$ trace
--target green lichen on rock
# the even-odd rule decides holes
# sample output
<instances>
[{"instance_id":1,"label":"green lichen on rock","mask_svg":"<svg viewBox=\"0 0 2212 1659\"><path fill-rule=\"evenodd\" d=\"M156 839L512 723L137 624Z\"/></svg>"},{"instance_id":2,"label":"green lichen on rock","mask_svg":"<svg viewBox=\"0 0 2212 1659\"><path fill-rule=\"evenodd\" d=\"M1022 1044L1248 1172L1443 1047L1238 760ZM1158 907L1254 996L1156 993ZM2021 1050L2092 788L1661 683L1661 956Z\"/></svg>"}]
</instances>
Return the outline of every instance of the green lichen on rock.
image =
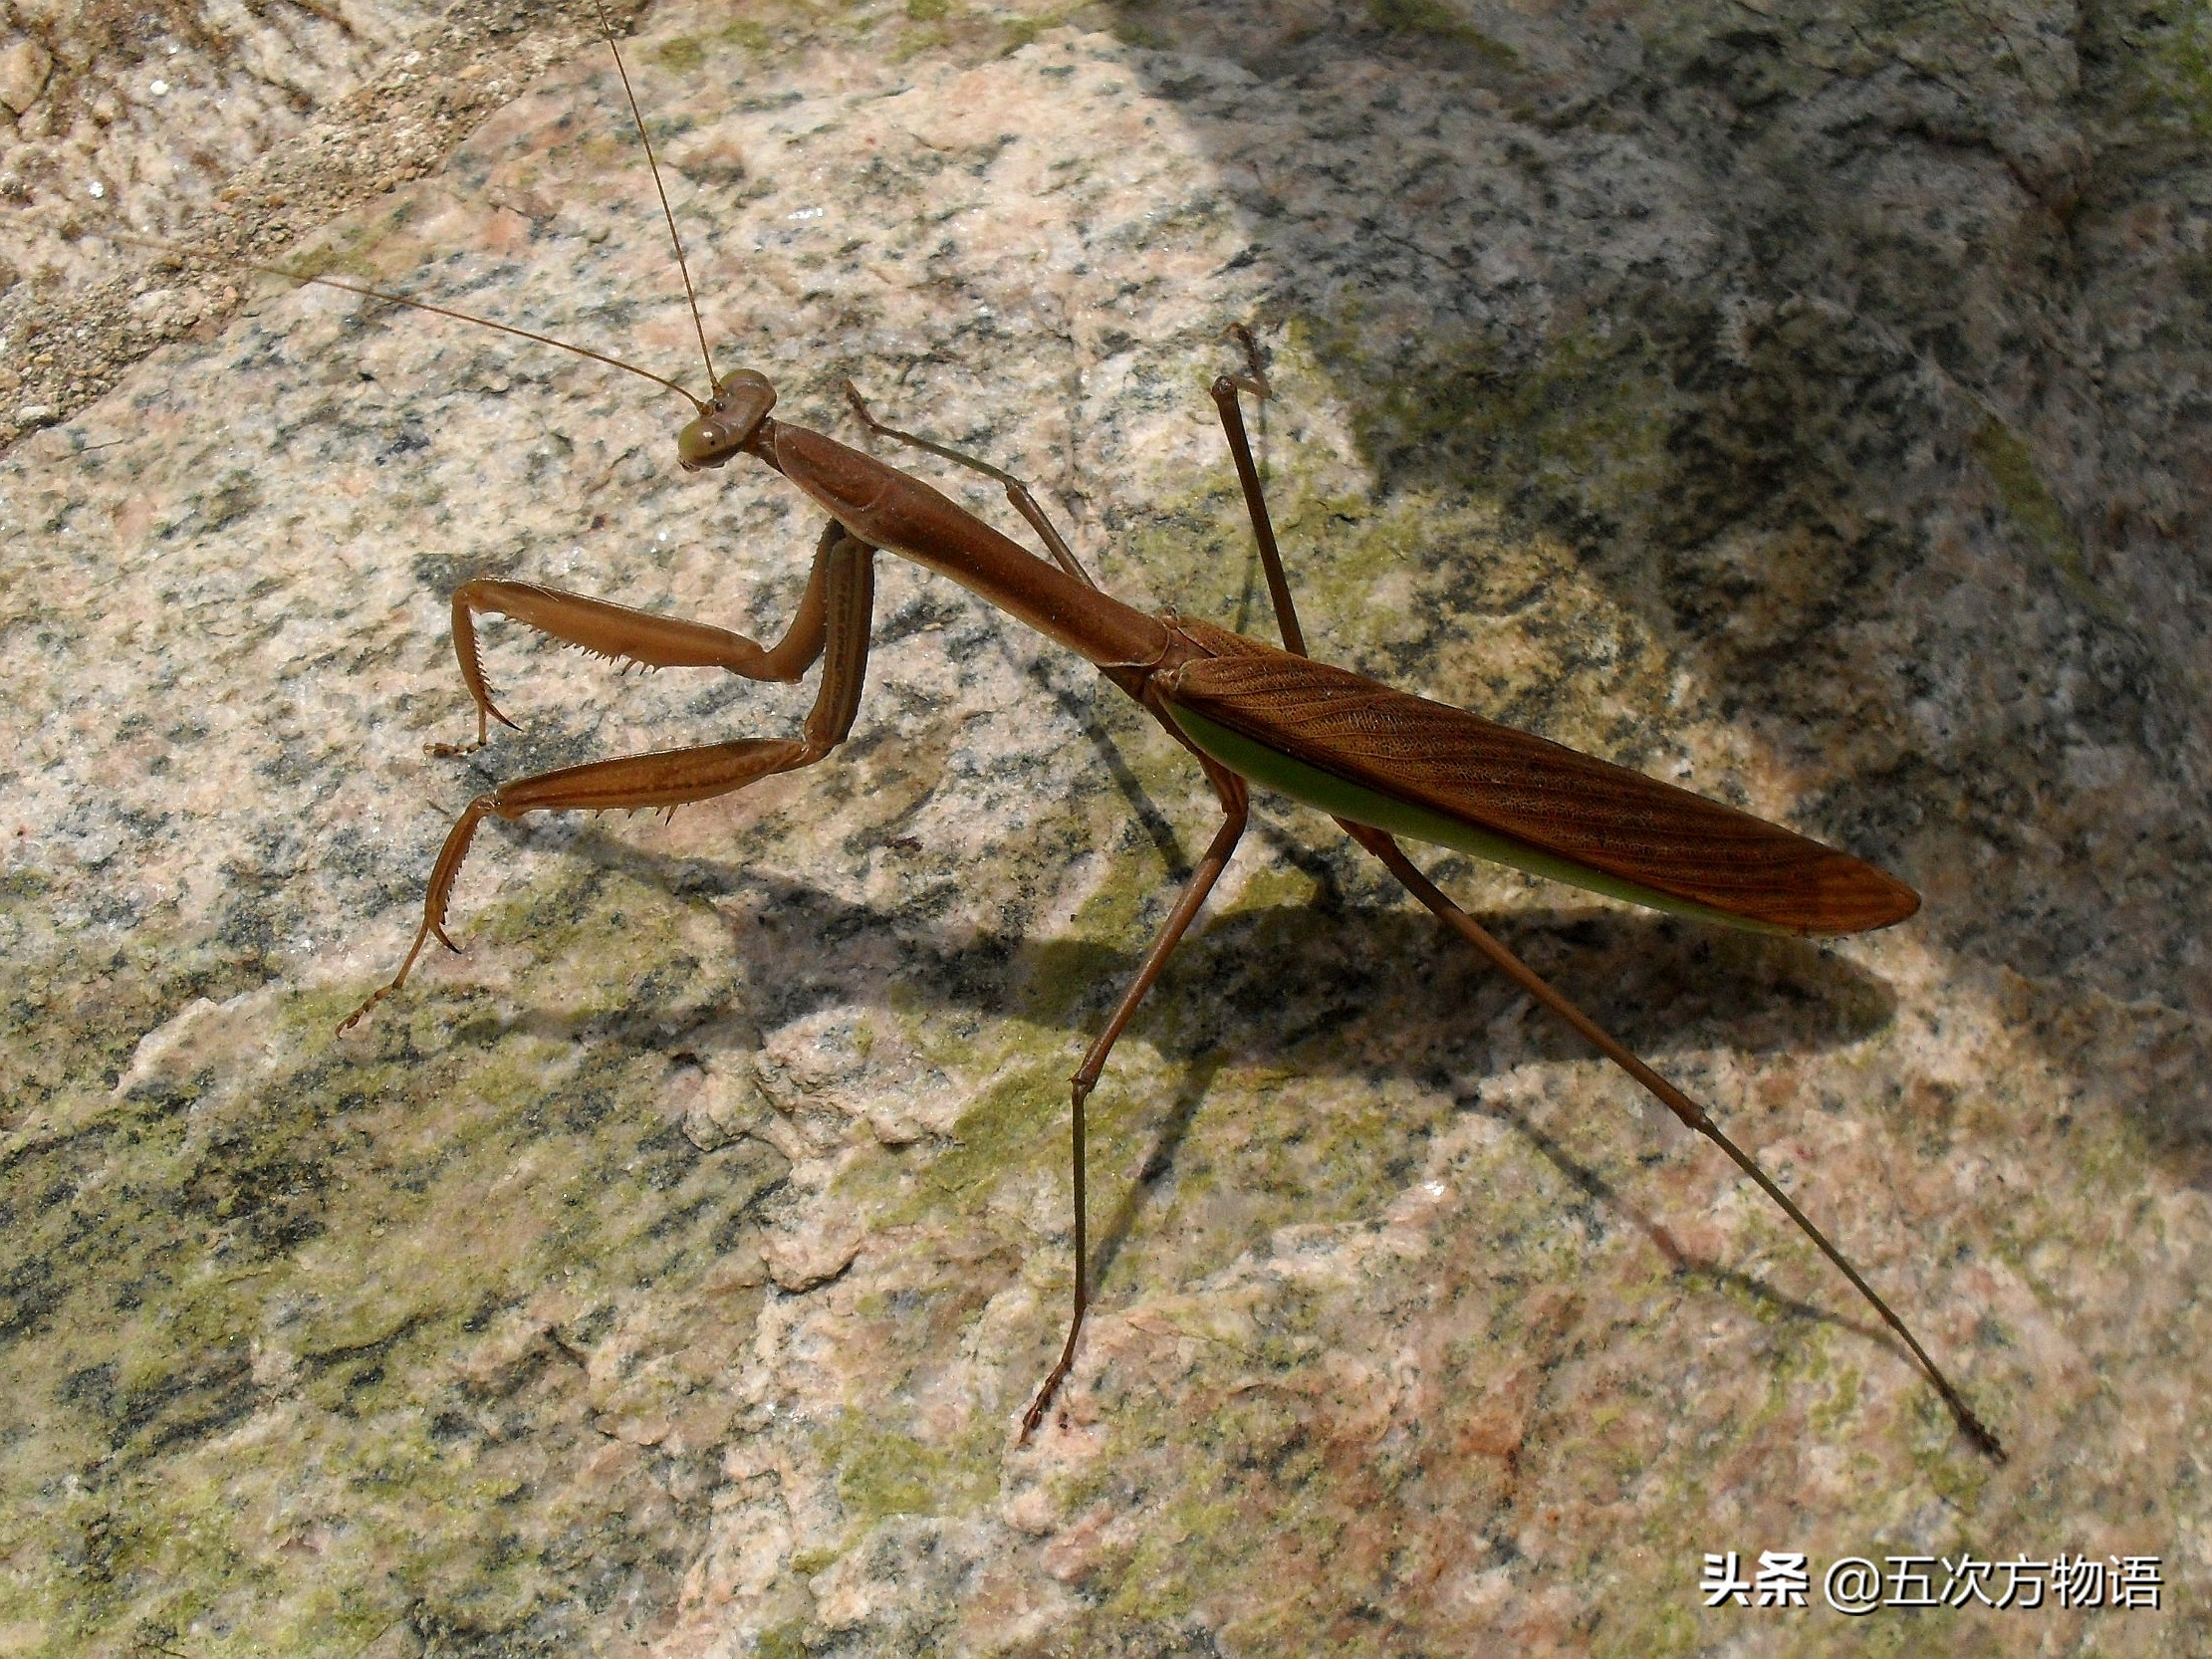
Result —
<instances>
[{"instance_id":1,"label":"green lichen on rock","mask_svg":"<svg viewBox=\"0 0 2212 1659\"><path fill-rule=\"evenodd\" d=\"M679 75L688 73L703 66L707 58L706 48L696 37L682 35L669 38L655 45L650 60L660 68Z\"/></svg>"},{"instance_id":2,"label":"green lichen on rock","mask_svg":"<svg viewBox=\"0 0 2212 1659\"><path fill-rule=\"evenodd\" d=\"M268 988L184 1003L116 1076L112 1010L171 1006L180 987L219 984L189 965L207 953L140 936L171 982L104 960L90 942L17 963L24 997L107 974L110 996L44 1024L74 1084L46 1091L6 1147L7 1406L6 1548L46 1567L12 1592L13 1615L57 1653L103 1650L130 1632L219 1620L239 1652L318 1652L367 1643L410 1609L466 1629L550 1636L606 1583L669 1581L695 1520L667 1481L723 1438L736 1404L717 1395L716 1369L749 1328L761 1275L733 1270L788 1166L757 1140L702 1156L652 1100L668 1063L659 1049L606 1030L581 1048L562 1020L513 1022L418 979L430 1008L387 1003L364 1041L335 1035L358 988ZM632 973L667 963L674 932L615 951L604 926L595 944ZM284 1564L303 1551L324 1558L311 1580L296 1580ZM672 1483L704 1502L703 1465ZM483 932L506 931L496 905Z\"/></svg>"},{"instance_id":3,"label":"green lichen on rock","mask_svg":"<svg viewBox=\"0 0 2212 1659\"><path fill-rule=\"evenodd\" d=\"M1511 70L1519 66L1520 57L1510 45L1483 31L1444 0L1367 0L1367 13L1374 23L1387 32L1424 37L1469 49L1479 61L1496 70Z\"/></svg>"},{"instance_id":4,"label":"green lichen on rock","mask_svg":"<svg viewBox=\"0 0 2212 1659\"><path fill-rule=\"evenodd\" d=\"M2212 9L2201 0L2165 0L2132 9L2124 18L2095 16L2092 37L2106 63L2119 111L2148 129L2199 139L2212 132Z\"/></svg>"},{"instance_id":5,"label":"green lichen on rock","mask_svg":"<svg viewBox=\"0 0 2212 1659\"><path fill-rule=\"evenodd\" d=\"M849 1411L837 1427L815 1436L814 1446L831 1470L850 1526L860 1530L888 1517L904 1515L957 1516L976 1513L999 1499L1003 1434L995 1420L975 1423L970 1432L951 1444L929 1444L884 1422L878 1405L873 1411Z\"/></svg>"},{"instance_id":6,"label":"green lichen on rock","mask_svg":"<svg viewBox=\"0 0 2212 1659\"><path fill-rule=\"evenodd\" d=\"M2012 521L2034 549L2050 561L2070 590L2108 617L2121 615L2117 603L2097 588L2089 576L2083 546L2070 517L2038 467L2024 439L2005 422L1993 415L1972 433L1971 450L1998 489Z\"/></svg>"}]
</instances>

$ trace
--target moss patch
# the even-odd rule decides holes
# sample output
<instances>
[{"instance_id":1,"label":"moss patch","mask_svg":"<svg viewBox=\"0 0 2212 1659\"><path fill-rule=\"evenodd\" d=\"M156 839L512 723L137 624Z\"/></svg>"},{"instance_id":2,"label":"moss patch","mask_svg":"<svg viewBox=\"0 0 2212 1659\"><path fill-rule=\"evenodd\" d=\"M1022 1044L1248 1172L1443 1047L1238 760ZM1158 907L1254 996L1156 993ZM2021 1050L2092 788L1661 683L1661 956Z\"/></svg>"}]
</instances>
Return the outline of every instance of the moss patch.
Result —
<instances>
[{"instance_id":1,"label":"moss patch","mask_svg":"<svg viewBox=\"0 0 2212 1659\"><path fill-rule=\"evenodd\" d=\"M2048 559L2074 593L2109 617L2121 615L2118 603L2095 587L2089 574L2084 549L2069 517L2035 463L2028 445L2009 425L1993 416L1977 428L1970 439L1972 451L1999 491L2014 524L2035 550Z\"/></svg>"},{"instance_id":2,"label":"moss patch","mask_svg":"<svg viewBox=\"0 0 2212 1659\"><path fill-rule=\"evenodd\" d=\"M1386 32L1430 37L1469 49L1478 60L1495 69L1510 70L1519 66L1519 55L1512 47L1483 32L1442 0L1367 0L1368 15Z\"/></svg>"},{"instance_id":3,"label":"moss patch","mask_svg":"<svg viewBox=\"0 0 2212 1659\"><path fill-rule=\"evenodd\" d=\"M0 1166L0 1282L8 1291L0 1342L12 1385L0 1409L0 1554L19 1564L0 1596L29 1653L86 1653L161 1630L225 1630L212 1652L352 1652L397 1622L547 1641L608 1594L665 1607L704 1525L716 1451L735 1410L717 1378L751 1327L759 1274L729 1276L787 1168L775 1151L751 1139L702 1156L655 1103L666 1055L647 1031L599 1030L588 1046L543 1019L502 1020L478 994L387 1004L365 1043L333 1035L356 989L255 991L194 1003L248 972L237 959L145 932L124 958L86 939L48 938L48 954L17 962L18 998L49 1009L29 1050L36 1102ZM621 965L598 987L612 1004L629 973L679 972L677 926L581 941ZM115 1090L134 1030L166 1037Z\"/></svg>"}]
</instances>

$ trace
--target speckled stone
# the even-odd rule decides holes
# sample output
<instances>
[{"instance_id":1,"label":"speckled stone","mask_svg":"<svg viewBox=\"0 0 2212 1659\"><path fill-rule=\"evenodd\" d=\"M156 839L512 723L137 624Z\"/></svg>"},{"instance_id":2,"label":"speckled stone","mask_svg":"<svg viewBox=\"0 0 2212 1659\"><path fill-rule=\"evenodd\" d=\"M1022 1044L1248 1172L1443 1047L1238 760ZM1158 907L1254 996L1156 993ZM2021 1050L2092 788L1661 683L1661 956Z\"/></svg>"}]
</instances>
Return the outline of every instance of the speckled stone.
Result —
<instances>
[{"instance_id":1,"label":"speckled stone","mask_svg":"<svg viewBox=\"0 0 2212 1659\"><path fill-rule=\"evenodd\" d=\"M1712 932L1446 856L1428 862L1476 914L1713 1110L1880 1286L2006 1438L2009 1463L1980 1458L1873 1315L1757 1191L1453 941L1318 817L1268 798L1205 918L1118 1049L1092 1108L1099 1303L1061 1408L1025 1447L1018 1417L1058 1347L1071 1280L1065 1086L1218 816L1190 761L1091 670L938 578L884 559L867 695L849 745L822 766L674 816L488 825L456 889L455 937L351 1036L335 1027L398 962L452 815L497 781L598 756L797 728L813 690L612 669L490 623L488 665L517 732L467 757L446 595L471 574L511 575L775 637L800 597L818 517L763 468L678 472L679 400L618 371L418 313L269 278L222 332L163 344L113 392L0 455L1 822L0 1654L819 1655L2178 1654L2209 1650L2207 956L2206 173L2198 13L2117 20L2037 4L1958 14L1825 6L1125 5L1022 16L907 5L648 11L631 55L720 364L766 371L787 417L859 443L841 392L1022 474L1107 589L1268 636L1267 604L1207 389L1248 323L1272 358L1260 447L1316 653L1735 802L1883 862L1927 895L1908 924L1827 946ZM503 106L435 175L324 226L301 258L700 381L696 347L612 70L587 54ZM2163 1609L1830 1612L1702 1605L1704 1552L2161 1555ZM988 482L917 460L939 487L1019 530Z\"/></svg>"}]
</instances>

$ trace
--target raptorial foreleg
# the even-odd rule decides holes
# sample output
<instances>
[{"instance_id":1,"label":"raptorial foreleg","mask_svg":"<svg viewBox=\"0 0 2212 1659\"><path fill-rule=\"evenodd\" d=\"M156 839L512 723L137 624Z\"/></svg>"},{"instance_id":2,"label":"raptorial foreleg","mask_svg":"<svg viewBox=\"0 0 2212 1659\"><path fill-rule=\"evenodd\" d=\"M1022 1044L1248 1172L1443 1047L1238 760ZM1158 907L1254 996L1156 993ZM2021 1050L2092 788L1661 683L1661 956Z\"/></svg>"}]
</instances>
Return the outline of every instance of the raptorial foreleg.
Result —
<instances>
[{"instance_id":1,"label":"raptorial foreleg","mask_svg":"<svg viewBox=\"0 0 2212 1659\"><path fill-rule=\"evenodd\" d=\"M431 872L420 926L395 976L349 1015L339 1030L354 1028L380 1000L399 989L430 938L457 950L444 928L451 892L477 827L486 816L512 820L545 811L665 810L729 794L763 778L814 764L843 742L851 728L864 680L872 598L872 549L833 523L822 539L800 615L779 645L767 650L733 633L522 584L470 584L525 608L509 611L570 642L664 665L713 665L759 679L794 679L819 656L827 656L820 689L800 739L746 739L595 762L510 781L472 801L451 829ZM463 674L480 707L503 720L485 692L458 596L455 605Z\"/></svg>"},{"instance_id":2,"label":"raptorial foreleg","mask_svg":"<svg viewBox=\"0 0 2212 1659\"><path fill-rule=\"evenodd\" d=\"M477 579L463 584L452 595L452 636L462 678L477 708L479 730L475 745L436 745L430 751L439 755L465 754L486 744L489 719L517 729L493 701L481 664L476 628L478 614L501 614L599 656L655 667L718 667L755 681L789 683L801 679L824 649L828 619L828 574L832 547L849 534L834 520L824 530L800 607L783 639L767 648L735 631L683 618L665 616L540 585L496 579Z\"/></svg>"}]
</instances>

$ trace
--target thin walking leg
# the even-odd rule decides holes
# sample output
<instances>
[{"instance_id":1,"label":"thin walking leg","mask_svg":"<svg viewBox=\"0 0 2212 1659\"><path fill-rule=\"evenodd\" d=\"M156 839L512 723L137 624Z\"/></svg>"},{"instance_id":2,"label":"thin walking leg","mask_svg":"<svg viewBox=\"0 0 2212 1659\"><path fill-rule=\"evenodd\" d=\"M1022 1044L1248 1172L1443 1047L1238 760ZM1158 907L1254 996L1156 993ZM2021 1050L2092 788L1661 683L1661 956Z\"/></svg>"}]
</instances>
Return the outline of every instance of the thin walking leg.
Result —
<instances>
[{"instance_id":1,"label":"thin walking leg","mask_svg":"<svg viewBox=\"0 0 2212 1659\"><path fill-rule=\"evenodd\" d=\"M1404 854L1392 836L1380 830L1339 819L1345 831L1382 862L1420 902L1461 935L1526 992L1566 1021L1598 1050L1675 1113L1684 1124L1710 1139L1772 1198L1859 1292L1910 1350L1969 1439L1991 1458L2003 1462L2005 1454L1997 1435L1982 1422L1900 1318L1827 1237L1749 1154L1727 1136L1698 1104L1597 1025L1580 1007L1554 988L1450 900Z\"/></svg>"},{"instance_id":2,"label":"thin walking leg","mask_svg":"<svg viewBox=\"0 0 2212 1659\"><path fill-rule=\"evenodd\" d=\"M1243 376L1219 375L1210 387L1234 458L1284 646L1292 655L1308 655L1240 408L1239 391L1248 391L1261 400L1271 395L1255 341L1249 330L1238 324L1233 331L1246 351L1251 373Z\"/></svg>"},{"instance_id":3,"label":"thin walking leg","mask_svg":"<svg viewBox=\"0 0 2212 1659\"><path fill-rule=\"evenodd\" d=\"M1164 967L1229 860L1248 819L1248 793L1244 780L1204 758L1201 763L1221 802L1225 819L1184 887L1170 915L1112 1015L1072 1078L1072 1122L1075 1282L1073 1315L1063 1351L1025 1413L1019 1439L1025 1443L1046 1412L1059 1386L1070 1372L1089 1302L1089 1266L1086 1203L1086 1150L1085 1105L1112 1049Z\"/></svg>"},{"instance_id":4,"label":"thin walking leg","mask_svg":"<svg viewBox=\"0 0 2212 1659\"><path fill-rule=\"evenodd\" d=\"M1024 482L994 465L924 437L885 425L874 417L855 384L849 379L844 382L847 395L858 416L871 433L905 443L990 477L1002 485L1010 503L1043 539L1053 559L1066 573L1095 590L1097 586L1044 513Z\"/></svg>"}]
</instances>

